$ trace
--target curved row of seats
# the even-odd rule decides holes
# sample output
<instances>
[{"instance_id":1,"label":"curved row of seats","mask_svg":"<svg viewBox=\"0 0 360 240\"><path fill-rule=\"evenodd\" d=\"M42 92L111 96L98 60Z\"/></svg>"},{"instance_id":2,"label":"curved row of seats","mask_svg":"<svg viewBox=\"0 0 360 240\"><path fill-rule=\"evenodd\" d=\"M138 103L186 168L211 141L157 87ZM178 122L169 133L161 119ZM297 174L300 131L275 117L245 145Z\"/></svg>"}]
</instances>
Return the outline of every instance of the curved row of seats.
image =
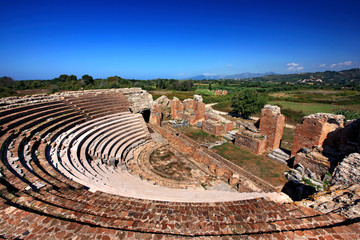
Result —
<instances>
[{"instance_id":1,"label":"curved row of seats","mask_svg":"<svg viewBox=\"0 0 360 240\"><path fill-rule=\"evenodd\" d=\"M112 158L121 163L124 158L123 152L131 145L149 138L149 135L142 126L140 116L131 114L126 112L114 114L88 121L73 128L64 133L54 140L50 152L52 164L71 179L79 182L93 190L99 190L111 192L116 192L116 187L119 187L119 177L115 168L107 168L106 166L95 161L94 156L99 156L102 163L104 159L108 161ZM93 145L92 152L93 158L88 150L90 145ZM101 141L101 144L96 143ZM112 129L115 131L108 131Z\"/></svg>"},{"instance_id":2,"label":"curved row of seats","mask_svg":"<svg viewBox=\"0 0 360 240\"><path fill-rule=\"evenodd\" d=\"M130 131L123 131L124 136L116 135L114 131L106 131L112 128L121 130L121 123L130 123L126 129L139 124L138 117L122 111L111 115L105 112L103 117L89 119L86 115L64 102L55 102L26 106L0 111L1 130L0 135L1 155L0 168L0 238L17 239L72 239L78 237L112 239L153 239L206 237L207 238L268 238L273 237L293 239L297 237L311 235L320 237L335 233L341 237L356 238L360 230L359 224L350 222L335 213L323 214L308 208L303 208L290 204L281 204L262 199L223 202L193 203L154 201L114 195L100 191L105 186L91 181L109 178L116 181L116 169L100 164L94 164L93 158L97 156L104 157L105 150L108 157L113 156L122 160L126 159L127 150L138 141L144 140L146 136L129 138ZM99 187L96 192L88 191L86 187L89 183ZM61 172L54 165L55 160L64 168ZM83 184L70 179L83 179ZM110 143L115 147L105 149Z\"/></svg>"}]
</instances>

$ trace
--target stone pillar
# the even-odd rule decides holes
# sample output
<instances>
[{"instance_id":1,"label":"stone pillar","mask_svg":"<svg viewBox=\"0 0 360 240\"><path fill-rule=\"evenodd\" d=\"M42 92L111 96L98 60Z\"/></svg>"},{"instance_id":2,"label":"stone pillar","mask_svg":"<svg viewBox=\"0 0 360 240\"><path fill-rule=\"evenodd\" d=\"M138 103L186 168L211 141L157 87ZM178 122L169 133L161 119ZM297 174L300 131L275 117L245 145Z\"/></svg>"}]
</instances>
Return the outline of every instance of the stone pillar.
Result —
<instances>
[{"instance_id":1,"label":"stone pillar","mask_svg":"<svg viewBox=\"0 0 360 240\"><path fill-rule=\"evenodd\" d=\"M153 125L157 125L159 126L161 125L162 117L162 105L160 104L154 104L151 110L150 118L149 119L149 123Z\"/></svg>"},{"instance_id":2,"label":"stone pillar","mask_svg":"<svg viewBox=\"0 0 360 240\"><path fill-rule=\"evenodd\" d=\"M204 121L205 119L205 103L198 101L194 100L194 112L196 115L196 122L199 121Z\"/></svg>"},{"instance_id":3,"label":"stone pillar","mask_svg":"<svg viewBox=\"0 0 360 240\"><path fill-rule=\"evenodd\" d=\"M291 154L293 156L303 147L311 148L314 146L322 146L326 138L331 138L331 133L340 128L343 128L344 124L344 116L324 113L317 113L307 116L305 116L302 120L301 124L297 124L295 131L295 134Z\"/></svg>"},{"instance_id":4,"label":"stone pillar","mask_svg":"<svg viewBox=\"0 0 360 240\"><path fill-rule=\"evenodd\" d=\"M271 150L276 149L280 148L280 145L283 133L285 121L285 117L280 111L280 107L277 106L267 105L261 110L260 123L260 133L267 136L266 147L266 151L273 151Z\"/></svg>"},{"instance_id":5,"label":"stone pillar","mask_svg":"<svg viewBox=\"0 0 360 240\"><path fill-rule=\"evenodd\" d=\"M177 119L181 117L181 114L184 110L184 106L180 101L178 98L174 97L172 101L171 99L171 118L173 119Z\"/></svg>"},{"instance_id":6,"label":"stone pillar","mask_svg":"<svg viewBox=\"0 0 360 240\"><path fill-rule=\"evenodd\" d=\"M184 109L185 110L191 109L194 110L194 100L192 99L186 99L183 101Z\"/></svg>"}]
</instances>

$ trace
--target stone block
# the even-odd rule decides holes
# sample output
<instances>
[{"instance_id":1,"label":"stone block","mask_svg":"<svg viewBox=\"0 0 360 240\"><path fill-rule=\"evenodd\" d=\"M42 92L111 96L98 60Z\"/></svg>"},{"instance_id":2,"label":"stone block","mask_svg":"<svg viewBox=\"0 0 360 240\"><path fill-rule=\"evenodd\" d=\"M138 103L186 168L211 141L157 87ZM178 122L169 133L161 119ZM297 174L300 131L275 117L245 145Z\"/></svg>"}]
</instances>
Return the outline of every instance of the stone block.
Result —
<instances>
[{"instance_id":1,"label":"stone block","mask_svg":"<svg viewBox=\"0 0 360 240\"><path fill-rule=\"evenodd\" d=\"M261 154L265 152L265 150L266 138L254 138L250 137L238 132L238 133L235 134L235 145L241 148L243 148L252 152L256 154Z\"/></svg>"},{"instance_id":2,"label":"stone block","mask_svg":"<svg viewBox=\"0 0 360 240\"><path fill-rule=\"evenodd\" d=\"M202 131L203 131L211 135L220 136L226 135L227 131L227 125L217 121L211 120L204 120L202 124Z\"/></svg>"},{"instance_id":3,"label":"stone block","mask_svg":"<svg viewBox=\"0 0 360 240\"><path fill-rule=\"evenodd\" d=\"M322 155L318 153L313 152L306 154L302 152L300 152L295 155L294 161L294 165L300 164L306 169L308 169L314 173L318 179L326 172L328 172L330 167L330 162L327 158Z\"/></svg>"}]
</instances>

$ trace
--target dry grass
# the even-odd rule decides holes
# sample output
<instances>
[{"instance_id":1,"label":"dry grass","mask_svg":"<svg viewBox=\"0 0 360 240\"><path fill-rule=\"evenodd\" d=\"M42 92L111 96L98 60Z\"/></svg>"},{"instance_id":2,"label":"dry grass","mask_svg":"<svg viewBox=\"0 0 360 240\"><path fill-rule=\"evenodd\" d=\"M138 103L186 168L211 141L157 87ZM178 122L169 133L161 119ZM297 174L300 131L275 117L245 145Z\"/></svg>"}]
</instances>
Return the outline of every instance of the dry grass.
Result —
<instances>
[{"instance_id":1,"label":"dry grass","mask_svg":"<svg viewBox=\"0 0 360 240\"><path fill-rule=\"evenodd\" d=\"M189 137L197 142L201 144L201 143L210 142L214 142L220 139L220 138L214 136L202 131L200 128L194 127L186 127L178 129L176 130L180 131L183 134Z\"/></svg>"},{"instance_id":2,"label":"dry grass","mask_svg":"<svg viewBox=\"0 0 360 240\"><path fill-rule=\"evenodd\" d=\"M287 181L282 173L290 169L287 166L281 163L274 160L270 159L263 155L257 155L237 147L231 143L226 143L226 144L213 148L213 151L224 157L234 163L251 173L276 187L282 187Z\"/></svg>"}]
</instances>

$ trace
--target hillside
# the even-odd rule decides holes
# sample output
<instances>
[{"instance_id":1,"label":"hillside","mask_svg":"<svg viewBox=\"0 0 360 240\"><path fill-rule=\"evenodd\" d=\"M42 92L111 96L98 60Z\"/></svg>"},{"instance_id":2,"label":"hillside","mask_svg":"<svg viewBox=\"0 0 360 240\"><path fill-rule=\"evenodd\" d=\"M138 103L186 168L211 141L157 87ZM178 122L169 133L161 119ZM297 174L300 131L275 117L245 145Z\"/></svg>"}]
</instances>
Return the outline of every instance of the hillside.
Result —
<instances>
[{"instance_id":1,"label":"hillside","mask_svg":"<svg viewBox=\"0 0 360 240\"><path fill-rule=\"evenodd\" d=\"M288 82L316 82L319 78L324 83L345 85L354 83L354 85L359 84L360 80L360 68L353 68L353 69L338 71L330 71L310 73L287 74L281 75L271 75L263 76L247 80L258 81L262 81L283 82L281 81Z\"/></svg>"}]
</instances>

